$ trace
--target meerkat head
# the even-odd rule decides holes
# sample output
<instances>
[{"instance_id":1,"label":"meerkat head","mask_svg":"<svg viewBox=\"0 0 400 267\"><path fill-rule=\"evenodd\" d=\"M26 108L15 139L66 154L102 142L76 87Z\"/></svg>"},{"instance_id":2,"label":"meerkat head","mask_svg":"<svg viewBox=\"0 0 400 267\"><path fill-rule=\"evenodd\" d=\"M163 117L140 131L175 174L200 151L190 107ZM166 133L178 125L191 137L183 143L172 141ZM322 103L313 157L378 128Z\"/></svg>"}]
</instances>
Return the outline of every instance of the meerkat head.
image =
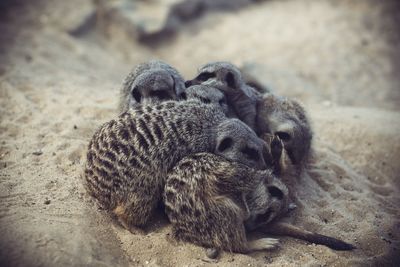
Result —
<instances>
[{"instance_id":1,"label":"meerkat head","mask_svg":"<svg viewBox=\"0 0 400 267\"><path fill-rule=\"evenodd\" d=\"M127 76L121 89L119 106L120 112L126 111L128 109L144 103L155 103L167 100L176 100L180 98L185 89L184 81L182 77L176 69L164 62L157 60L151 60L148 62L140 64Z\"/></svg>"},{"instance_id":2,"label":"meerkat head","mask_svg":"<svg viewBox=\"0 0 400 267\"><path fill-rule=\"evenodd\" d=\"M213 62L205 65L199 69L199 74L192 80L186 81L185 84L186 87L197 84L205 84L217 87L219 89L223 89L223 90L228 88L233 89L237 89L242 87L243 82L240 70L232 64L228 62Z\"/></svg>"},{"instance_id":3,"label":"meerkat head","mask_svg":"<svg viewBox=\"0 0 400 267\"><path fill-rule=\"evenodd\" d=\"M272 134L278 136L283 143L289 157L293 164L297 164L302 162L308 154L311 146L312 134L311 128L304 109L297 101L287 99L283 97L275 97L276 104L270 105L270 108L268 118L268 126Z\"/></svg>"},{"instance_id":4,"label":"meerkat head","mask_svg":"<svg viewBox=\"0 0 400 267\"><path fill-rule=\"evenodd\" d=\"M263 225L267 224L278 217L284 214L288 211L289 203L289 194L288 189L285 184L271 174L269 170L257 172L257 175L261 175L265 176L264 182L248 195L245 197L250 211L250 217L245 222L246 229L252 230Z\"/></svg>"},{"instance_id":5,"label":"meerkat head","mask_svg":"<svg viewBox=\"0 0 400 267\"><path fill-rule=\"evenodd\" d=\"M266 169L267 167L264 157L265 142L256 135L254 131L241 121L238 119L227 119L218 125L216 135L216 145L214 153L222 156L227 159L244 164L252 168L259 169Z\"/></svg>"},{"instance_id":6,"label":"meerkat head","mask_svg":"<svg viewBox=\"0 0 400 267\"><path fill-rule=\"evenodd\" d=\"M229 114L229 109L225 95L219 90L213 87L204 85L193 85L186 89L184 94L185 94L186 99L196 99L206 104L212 104L217 106L221 108L223 112L227 115Z\"/></svg>"},{"instance_id":7,"label":"meerkat head","mask_svg":"<svg viewBox=\"0 0 400 267\"><path fill-rule=\"evenodd\" d=\"M176 91L174 78L165 70L160 69L158 70L150 70L146 71L141 74L132 82L128 98L128 103L129 107L133 107L139 104L150 103L156 103L168 100L175 100L179 97Z\"/></svg>"}]
</instances>

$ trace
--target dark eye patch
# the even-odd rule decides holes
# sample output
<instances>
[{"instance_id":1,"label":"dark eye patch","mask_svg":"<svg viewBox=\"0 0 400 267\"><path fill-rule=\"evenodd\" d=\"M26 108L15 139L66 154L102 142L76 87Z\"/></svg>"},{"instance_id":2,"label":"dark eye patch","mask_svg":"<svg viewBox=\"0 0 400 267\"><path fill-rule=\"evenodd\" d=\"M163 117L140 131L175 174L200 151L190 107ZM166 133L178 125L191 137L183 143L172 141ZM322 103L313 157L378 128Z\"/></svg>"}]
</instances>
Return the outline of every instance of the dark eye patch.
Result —
<instances>
[{"instance_id":1,"label":"dark eye patch","mask_svg":"<svg viewBox=\"0 0 400 267\"><path fill-rule=\"evenodd\" d=\"M220 101L219 99L219 105L221 105L221 106L226 104L226 100L225 99L221 99Z\"/></svg>"},{"instance_id":2,"label":"dark eye patch","mask_svg":"<svg viewBox=\"0 0 400 267\"><path fill-rule=\"evenodd\" d=\"M137 87L136 87L132 90L131 94L134 99L139 103L140 103L141 99L141 95Z\"/></svg>"},{"instance_id":3,"label":"dark eye patch","mask_svg":"<svg viewBox=\"0 0 400 267\"><path fill-rule=\"evenodd\" d=\"M289 134L285 132L276 132L275 135L276 135L283 141L287 141L291 140L291 138L290 134Z\"/></svg>"},{"instance_id":4,"label":"dark eye patch","mask_svg":"<svg viewBox=\"0 0 400 267\"><path fill-rule=\"evenodd\" d=\"M246 147L240 151L242 152L242 153L246 155L249 159L256 161L260 159L259 153L254 149L247 147Z\"/></svg>"},{"instance_id":5,"label":"dark eye patch","mask_svg":"<svg viewBox=\"0 0 400 267\"><path fill-rule=\"evenodd\" d=\"M186 88L187 88L193 85L192 81L190 80L186 81L185 80L185 84L184 82Z\"/></svg>"},{"instance_id":6,"label":"dark eye patch","mask_svg":"<svg viewBox=\"0 0 400 267\"><path fill-rule=\"evenodd\" d=\"M231 147L233 143L233 140L231 138L227 137L228 138L223 139L219 145L217 149L218 149L218 151L222 152Z\"/></svg>"},{"instance_id":7,"label":"dark eye patch","mask_svg":"<svg viewBox=\"0 0 400 267\"><path fill-rule=\"evenodd\" d=\"M225 80L228 86L232 88L235 88L235 81L234 74L230 72L228 72L225 77Z\"/></svg>"},{"instance_id":8,"label":"dark eye patch","mask_svg":"<svg viewBox=\"0 0 400 267\"><path fill-rule=\"evenodd\" d=\"M215 73L208 72L204 72L200 74L199 74L196 79L199 81L203 82L209 80L207 79L214 78L216 76Z\"/></svg>"},{"instance_id":9,"label":"dark eye patch","mask_svg":"<svg viewBox=\"0 0 400 267\"><path fill-rule=\"evenodd\" d=\"M159 99L160 100L165 100L170 99L170 96L167 91L163 90L158 90L156 91L151 91L149 95L151 96L149 97L154 97Z\"/></svg>"}]
</instances>

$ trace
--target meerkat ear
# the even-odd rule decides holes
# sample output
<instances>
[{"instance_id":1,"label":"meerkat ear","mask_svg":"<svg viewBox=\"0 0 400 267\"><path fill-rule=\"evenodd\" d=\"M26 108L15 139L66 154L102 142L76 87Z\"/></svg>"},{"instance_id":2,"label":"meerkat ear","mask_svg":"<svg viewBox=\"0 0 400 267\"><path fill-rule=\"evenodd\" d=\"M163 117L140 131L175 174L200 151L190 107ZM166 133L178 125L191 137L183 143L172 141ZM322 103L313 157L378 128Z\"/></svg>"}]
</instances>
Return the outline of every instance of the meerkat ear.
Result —
<instances>
[{"instance_id":1,"label":"meerkat ear","mask_svg":"<svg viewBox=\"0 0 400 267\"><path fill-rule=\"evenodd\" d=\"M225 77L225 80L228 86L232 88L235 88L236 83L235 82L234 74L232 72L228 72Z\"/></svg>"},{"instance_id":2,"label":"meerkat ear","mask_svg":"<svg viewBox=\"0 0 400 267\"><path fill-rule=\"evenodd\" d=\"M219 152L222 152L229 148L233 145L233 141L232 138L228 137L225 138L218 144L217 149Z\"/></svg>"},{"instance_id":3,"label":"meerkat ear","mask_svg":"<svg viewBox=\"0 0 400 267\"><path fill-rule=\"evenodd\" d=\"M271 196L276 198L280 200L282 200L284 196L284 194L278 187L274 186L269 186L267 187L269 194L270 192Z\"/></svg>"},{"instance_id":4,"label":"meerkat ear","mask_svg":"<svg viewBox=\"0 0 400 267\"><path fill-rule=\"evenodd\" d=\"M185 92L182 92L179 96L180 99L182 100L186 100L187 98L187 96Z\"/></svg>"},{"instance_id":5,"label":"meerkat ear","mask_svg":"<svg viewBox=\"0 0 400 267\"><path fill-rule=\"evenodd\" d=\"M177 96L180 97L182 93L183 93L186 88L186 83L182 80L183 81L179 80L178 79L178 83L176 80L174 76L172 74L171 77L173 81L173 88Z\"/></svg>"}]
</instances>

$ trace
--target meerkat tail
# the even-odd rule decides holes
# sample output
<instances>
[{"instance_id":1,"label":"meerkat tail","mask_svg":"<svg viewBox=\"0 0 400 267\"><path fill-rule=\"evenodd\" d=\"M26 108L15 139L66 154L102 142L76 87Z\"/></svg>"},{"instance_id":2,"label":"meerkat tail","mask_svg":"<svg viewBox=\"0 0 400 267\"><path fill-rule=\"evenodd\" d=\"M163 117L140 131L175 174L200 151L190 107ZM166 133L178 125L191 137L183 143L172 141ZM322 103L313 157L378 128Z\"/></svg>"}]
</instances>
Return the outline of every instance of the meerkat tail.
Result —
<instances>
[{"instance_id":1,"label":"meerkat tail","mask_svg":"<svg viewBox=\"0 0 400 267\"><path fill-rule=\"evenodd\" d=\"M262 231L266 233L277 235L287 236L307 241L317 244L324 245L332 249L337 250L351 250L357 248L353 245L345 242L335 238L315 233L302 229L290 224L281 222L279 223L275 223L263 228Z\"/></svg>"}]
</instances>

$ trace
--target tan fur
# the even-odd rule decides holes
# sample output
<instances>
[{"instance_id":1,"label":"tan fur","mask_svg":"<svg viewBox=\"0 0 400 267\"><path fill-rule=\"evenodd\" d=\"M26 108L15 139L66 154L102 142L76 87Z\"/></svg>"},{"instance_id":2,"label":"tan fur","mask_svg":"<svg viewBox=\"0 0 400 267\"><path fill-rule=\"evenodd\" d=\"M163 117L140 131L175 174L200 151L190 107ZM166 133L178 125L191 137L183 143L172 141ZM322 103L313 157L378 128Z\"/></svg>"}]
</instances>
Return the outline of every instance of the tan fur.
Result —
<instances>
[{"instance_id":1,"label":"tan fur","mask_svg":"<svg viewBox=\"0 0 400 267\"><path fill-rule=\"evenodd\" d=\"M164 194L164 201L166 212L173 226L173 237L179 240L190 242L209 248L213 248L242 253L247 253L252 251L272 248L276 246L278 240L272 239L261 239L253 242L247 240L245 226L249 220L256 219L258 215L268 212L268 220L272 220L287 211L287 188L268 170L256 170L239 163L227 160L219 156L208 153L200 153L183 158L168 174ZM271 188L280 192L281 196L277 199L272 195L262 198L254 194L255 188L266 188L260 191L264 195ZM255 201L259 202L256 210L252 210Z\"/></svg>"}]
</instances>

